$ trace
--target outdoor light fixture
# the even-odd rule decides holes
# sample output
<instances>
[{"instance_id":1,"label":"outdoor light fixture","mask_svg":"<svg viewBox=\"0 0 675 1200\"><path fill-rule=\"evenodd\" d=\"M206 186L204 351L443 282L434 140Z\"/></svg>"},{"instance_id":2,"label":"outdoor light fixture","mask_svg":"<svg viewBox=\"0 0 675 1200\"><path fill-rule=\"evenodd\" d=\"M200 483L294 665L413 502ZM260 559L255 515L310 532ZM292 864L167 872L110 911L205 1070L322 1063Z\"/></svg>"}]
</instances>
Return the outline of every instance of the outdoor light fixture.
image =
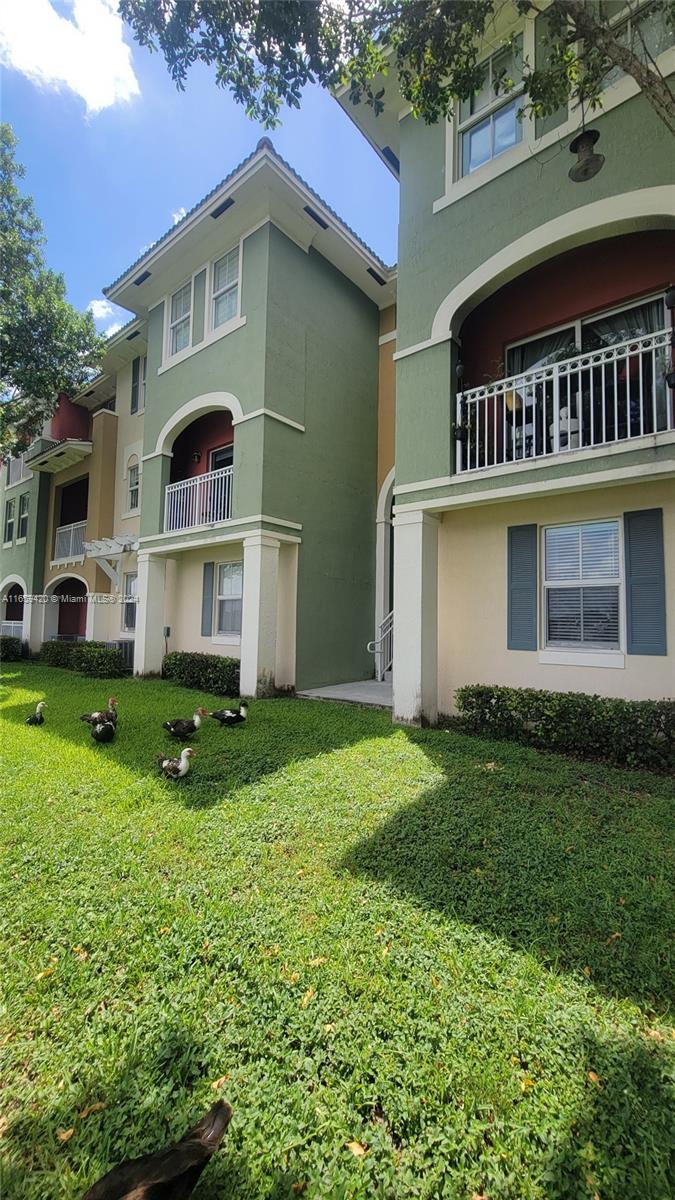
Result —
<instances>
[{"instance_id":1,"label":"outdoor light fixture","mask_svg":"<svg viewBox=\"0 0 675 1200\"><path fill-rule=\"evenodd\" d=\"M577 155L577 163L568 171L568 177L575 182L586 182L595 176L603 166L605 161L604 155L596 154L593 149L600 135L598 130L583 128L572 141L569 146L570 152Z\"/></svg>"},{"instance_id":2,"label":"outdoor light fixture","mask_svg":"<svg viewBox=\"0 0 675 1200\"><path fill-rule=\"evenodd\" d=\"M200 463L202 455L200 450L195 450L192 454L192 461L195 463Z\"/></svg>"}]
</instances>

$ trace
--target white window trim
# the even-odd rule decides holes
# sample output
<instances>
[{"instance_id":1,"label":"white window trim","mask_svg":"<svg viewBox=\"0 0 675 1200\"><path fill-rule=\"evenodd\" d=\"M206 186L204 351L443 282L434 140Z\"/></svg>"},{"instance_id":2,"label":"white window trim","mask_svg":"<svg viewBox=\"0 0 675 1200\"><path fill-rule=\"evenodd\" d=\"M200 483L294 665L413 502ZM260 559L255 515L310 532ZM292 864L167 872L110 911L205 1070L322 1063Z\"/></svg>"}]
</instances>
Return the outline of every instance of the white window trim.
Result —
<instances>
[{"instance_id":1,"label":"white window trim","mask_svg":"<svg viewBox=\"0 0 675 1200\"><path fill-rule=\"evenodd\" d=\"M132 628L125 624L125 609L128 602L125 584L126 578L132 574L136 576L136 584L138 587L138 570L124 572L122 576L121 603L121 616L120 631L123 633L128 633L135 637L136 629L136 625ZM136 611L136 617L138 612L138 592L135 593Z\"/></svg>"},{"instance_id":2,"label":"white window trim","mask_svg":"<svg viewBox=\"0 0 675 1200\"><path fill-rule=\"evenodd\" d=\"M474 171L464 174L463 153L463 139L466 134L523 96L523 85L521 81L509 92L502 92L478 111L461 120L459 103L454 121L455 133L454 159L456 182L474 175L496 159L515 149L524 140L524 119L518 120L518 108L516 112L516 120L521 128L521 135L514 144L497 155L492 154L488 160ZM508 47L506 42L501 46L492 50L481 59L481 65L485 64L492 79L492 69L488 64ZM522 32L523 47L521 61L525 63L525 28L521 32L514 28L509 35L517 36Z\"/></svg>"},{"instance_id":3,"label":"white window trim","mask_svg":"<svg viewBox=\"0 0 675 1200\"><path fill-rule=\"evenodd\" d=\"M586 518L571 521L550 523L539 528L539 577L538 581L539 641L538 661L543 664L556 665L625 668L626 640L626 609L625 560L623 530L623 515L614 513L606 516ZM581 644L568 647L547 646L545 560L545 534L547 529L571 525L578 526L610 521L615 521L618 527L619 569L618 585L619 593L619 647L605 650L598 646L585 648ZM580 580L576 586L584 586ZM615 586L614 581L610 581L610 586ZM575 586L571 581L569 586Z\"/></svg>"},{"instance_id":4,"label":"white window trim","mask_svg":"<svg viewBox=\"0 0 675 1200\"><path fill-rule=\"evenodd\" d=\"M218 602L220 598L218 591L219 566L237 564L241 565L242 593L242 625L243 623L243 559L235 558L214 563L215 582L213 604L213 618L212 627L214 632L210 640L215 644L236 645L241 644L241 631L237 633L233 631L221 633L217 631L218 611Z\"/></svg>"},{"instance_id":5,"label":"white window trim","mask_svg":"<svg viewBox=\"0 0 675 1200\"><path fill-rule=\"evenodd\" d=\"M243 258L243 238L219 255L210 262L207 279L208 321L205 321L205 335L207 331L210 338L219 335L223 329L227 329L236 322L241 320L241 289ZM229 321L215 327L214 320L215 311L214 276L214 270L217 263L234 249L238 249L238 261L236 285L231 284L228 288L222 289L219 295L235 286L237 287L237 307L235 316Z\"/></svg>"},{"instance_id":6,"label":"white window trim","mask_svg":"<svg viewBox=\"0 0 675 1200\"><path fill-rule=\"evenodd\" d=\"M4 509L2 514L3 528L3 549L9 548L14 544L17 528L17 514L16 497L12 497L5 501ZM11 535L8 540L5 538L8 522L8 507L11 503L12 508L11 525Z\"/></svg>"},{"instance_id":7,"label":"white window trim","mask_svg":"<svg viewBox=\"0 0 675 1200\"><path fill-rule=\"evenodd\" d=\"M157 371L158 376L173 368L220 339L238 330L246 325L246 316L241 315L242 276L243 262L243 241L253 230L248 230L239 240L238 313L233 319L215 328L212 327L212 280L213 264L224 256L220 253L215 259L200 266L185 283L191 282L190 340L188 346L174 355L170 355L170 336L169 323L171 298L184 284L175 288L158 303L163 305L164 317L164 330L162 364ZM194 305L194 281L202 272L206 272L204 327L204 335L201 341L195 345L192 344Z\"/></svg>"},{"instance_id":8,"label":"white window trim","mask_svg":"<svg viewBox=\"0 0 675 1200\"><path fill-rule=\"evenodd\" d=\"M539 332L506 344L504 348L505 360L504 364L506 368L506 357L511 350L555 333L568 329L574 332L574 338L577 353L581 353L582 337L582 327L596 320L616 315L661 299L663 306L663 328L667 327L669 323L668 311L665 302L665 292L658 291L634 299L616 306L592 312L581 318L574 318L554 326L543 328Z\"/></svg>"},{"instance_id":9,"label":"white window trim","mask_svg":"<svg viewBox=\"0 0 675 1200\"><path fill-rule=\"evenodd\" d=\"M140 494L141 478L140 459L135 455L131 455L126 465L125 475L126 485L127 515L137 515L140 511ZM135 489L137 494L137 503L134 508L130 507L130 496L132 488L130 472L133 467L136 467L137 473ZM136 462L130 462L135 456Z\"/></svg>"},{"instance_id":10,"label":"white window trim","mask_svg":"<svg viewBox=\"0 0 675 1200\"><path fill-rule=\"evenodd\" d=\"M445 121L445 193L432 203L432 212L437 213L515 167L575 133L581 124L580 109L570 104L567 118L556 128L537 138L535 121L528 116L523 117L523 138L518 144L489 161L469 175L462 176L457 156L460 152L457 116ZM636 82L629 76L624 76L604 90L602 109L595 115L599 117L638 95L640 90ZM525 21L523 31L523 58L534 62L535 41L534 18L528 17ZM658 69L665 78L675 73L675 45L664 51L656 61ZM490 50L483 59L491 57L495 50Z\"/></svg>"},{"instance_id":11,"label":"white window trim","mask_svg":"<svg viewBox=\"0 0 675 1200\"><path fill-rule=\"evenodd\" d=\"M165 306L165 330L163 362L174 364L186 356L192 345L194 310L194 279L199 272L195 272L172 290L165 298L164 302ZM190 286L190 302L189 321L188 344L182 350L172 353L171 348L171 335L172 327L186 318L180 318L175 322L171 322L171 305L173 297L187 286Z\"/></svg>"}]
</instances>

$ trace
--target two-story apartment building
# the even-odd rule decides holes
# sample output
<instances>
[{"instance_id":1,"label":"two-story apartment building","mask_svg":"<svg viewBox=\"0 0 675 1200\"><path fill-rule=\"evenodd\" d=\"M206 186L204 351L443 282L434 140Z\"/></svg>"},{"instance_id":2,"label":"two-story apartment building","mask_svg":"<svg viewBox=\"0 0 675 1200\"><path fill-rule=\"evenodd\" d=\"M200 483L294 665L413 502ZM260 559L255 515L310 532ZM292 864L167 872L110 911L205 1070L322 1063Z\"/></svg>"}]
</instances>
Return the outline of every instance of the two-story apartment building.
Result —
<instances>
[{"instance_id":1,"label":"two-story apartment building","mask_svg":"<svg viewBox=\"0 0 675 1200\"><path fill-rule=\"evenodd\" d=\"M675 416L673 384L673 308L675 300L675 197L672 139L630 79L615 72L607 82L602 112L592 115L605 165L585 183L569 179L571 141L582 123L579 111L564 109L544 121L519 120L519 91L502 93L495 83L505 72L517 81L522 56L535 63L542 52L542 20L520 17L514 6L503 6L492 44L484 45L485 84L448 122L427 127L403 107L393 73L383 82L385 113L341 102L400 180L401 204L397 293L393 716L412 722L452 710L454 689L478 681L637 698L672 696L675 690ZM675 72L675 50L647 10L641 32L664 75ZM516 35L515 51L502 49L511 33Z\"/></svg>"},{"instance_id":2,"label":"two-story apartment building","mask_svg":"<svg viewBox=\"0 0 675 1200\"><path fill-rule=\"evenodd\" d=\"M109 343L101 373L74 402L62 401L48 431L25 455L32 482L49 477L38 527L45 544L35 548L29 573L10 525L2 572L3 623L18 623L19 590L56 599L26 608L24 636L34 646L51 637L83 637L132 642L135 672L157 672L166 650L195 650L240 657L242 694L353 679L372 674L372 657L366 648L374 627L377 478L393 468L393 274L262 139L253 154L105 291L135 316ZM4 483L3 513L12 496Z\"/></svg>"}]
</instances>

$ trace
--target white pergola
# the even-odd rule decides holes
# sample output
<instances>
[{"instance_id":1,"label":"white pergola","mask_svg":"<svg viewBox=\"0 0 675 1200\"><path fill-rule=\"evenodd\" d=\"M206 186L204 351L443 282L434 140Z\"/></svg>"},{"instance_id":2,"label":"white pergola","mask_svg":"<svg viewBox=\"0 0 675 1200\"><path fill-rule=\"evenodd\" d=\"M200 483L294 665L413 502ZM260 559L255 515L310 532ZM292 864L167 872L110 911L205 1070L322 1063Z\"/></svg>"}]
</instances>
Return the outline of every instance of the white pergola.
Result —
<instances>
[{"instance_id":1,"label":"white pergola","mask_svg":"<svg viewBox=\"0 0 675 1200\"><path fill-rule=\"evenodd\" d=\"M119 591L120 585L120 566L123 555L138 550L138 537L120 535L115 537L92 540L84 543L85 556L95 561L112 581L115 591Z\"/></svg>"}]
</instances>

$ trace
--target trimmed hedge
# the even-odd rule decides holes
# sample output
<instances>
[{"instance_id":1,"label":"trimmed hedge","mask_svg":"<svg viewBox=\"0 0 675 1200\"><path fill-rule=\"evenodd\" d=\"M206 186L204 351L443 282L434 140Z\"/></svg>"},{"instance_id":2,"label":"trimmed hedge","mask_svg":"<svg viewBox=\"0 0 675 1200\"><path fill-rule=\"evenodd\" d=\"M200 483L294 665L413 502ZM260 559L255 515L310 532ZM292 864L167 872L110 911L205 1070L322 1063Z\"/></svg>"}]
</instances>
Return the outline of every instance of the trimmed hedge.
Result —
<instances>
[{"instance_id":1,"label":"trimmed hedge","mask_svg":"<svg viewBox=\"0 0 675 1200\"><path fill-rule=\"evenodd\" d=\"M239 696L240 678L240 664L238 659L202 653L173 651L164 657L162 665L162 674L164 678L188 687L230 697Z\"/></svg>"},{"instance_id":2,"label":"trimmed hedge","mask_svg":"<svg viewBox=\"0 0 675 1200\"><path fill-rule=\"evenodd\" d=\"M541 749L608 761L619 765L663 770L675 766L675 700L631 701L581 693L567 693L497 686L471 685L459 688L455 694L463 728L472 733L518 741Z\"/></svg>"},{"instance_id":3,"label":"trimmed hedge","mask_svg":"<svg viewBox=\"0 0 675 1200\"><path fill-rule=\"evenodd\" d=\"M47 665L65 668L96 677L117 677L125 674L125 663L123 654L119 649L107 647L105 643L92 641L81 642L51 641L42 643L39 656L41 662Z\"/></svg>"},{"instance_id":4,"label":"trimmed hedge","mask_svg":"<svg viewBox=\"0 0 675 1200\"><path fill-rule=\"evenodd\" d=\"M23 655L21 639L13 636L6 636L0 636L0 661L13 661L21 659Z\"/></svg>"}]
</instances>

